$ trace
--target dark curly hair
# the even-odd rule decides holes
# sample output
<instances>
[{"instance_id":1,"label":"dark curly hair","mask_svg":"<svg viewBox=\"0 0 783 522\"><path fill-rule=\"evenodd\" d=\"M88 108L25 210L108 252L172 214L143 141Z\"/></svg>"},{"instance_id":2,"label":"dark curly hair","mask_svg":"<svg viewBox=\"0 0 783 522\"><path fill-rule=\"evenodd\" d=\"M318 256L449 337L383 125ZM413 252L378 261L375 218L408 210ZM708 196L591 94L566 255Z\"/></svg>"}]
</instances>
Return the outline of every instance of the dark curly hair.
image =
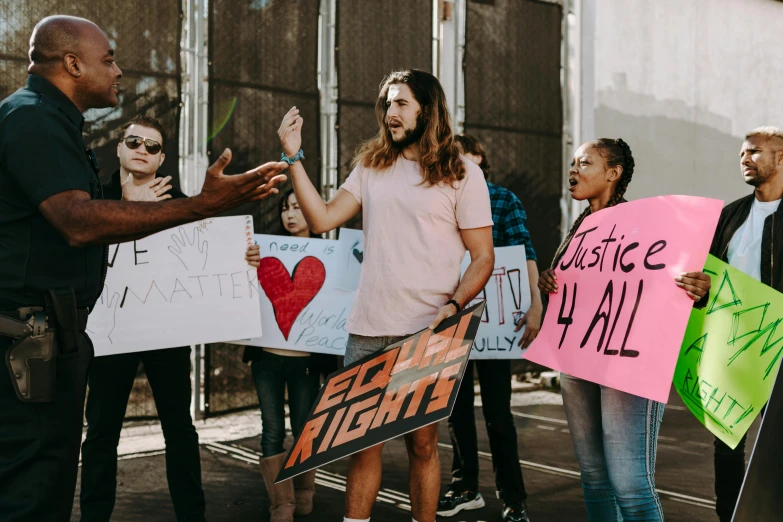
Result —
<instances>
[{"instance_id":1,"label":"dark curly hair","mask_svg":"<svg viewBox=\"0 0 783 522\"><path fill-rule=\"evenodd\" d=\"M601 138L588 143L593 147L597 148L609 168L619 166L623 169L621 175L615 187L613 194L607 203L607 207L613 206L621 202L633 175L635 163L630 146L622 139ZM570 229L565 239L558 249L553 259L551 269L555 267L557 262L567 248L573 236L583 221L591 212L588 206L578 217Z\"/></svg>"}]
</instances>

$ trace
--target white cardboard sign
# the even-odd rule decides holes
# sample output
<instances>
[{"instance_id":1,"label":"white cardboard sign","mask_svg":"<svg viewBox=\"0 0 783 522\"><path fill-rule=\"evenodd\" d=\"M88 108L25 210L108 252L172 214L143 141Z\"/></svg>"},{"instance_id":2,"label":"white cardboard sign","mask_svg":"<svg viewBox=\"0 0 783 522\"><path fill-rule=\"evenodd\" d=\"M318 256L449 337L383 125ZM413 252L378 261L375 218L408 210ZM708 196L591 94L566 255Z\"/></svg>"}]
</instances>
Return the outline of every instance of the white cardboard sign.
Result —
<instances>
[{"instance_id":1,"label":"white cardboard sign","mask_svg":"<svg viewBox=\"0 0 783 522\"><path fill-rule=\"evenodd\" d=\"M340 269L341 273L337 283L337 288L348 291L354 292L358 287L359 279L364 256L364 240L363 231L359 230L341 228L339 232L340 256Z\"/></svg>"},{"instance_id":2,"label":"white cardboard sign","mask_svg":"<svg viewBox=\"0 0 783 522\"><path fill-rule=\"evenodd\" d=\"M524 332L524 327L518 332L514 331L516 324L530 307L531 303L527 266L524 246L495 247L495 267L489 280L483 291L466 307L486 299L487 304L474 343L470 359L516 359L521 357L523 350L517 345ZM469 252L462 263L462 274L466 270L470 262Z\"/></svg>"},{"instance_id":3,"label":"white cardboard sign","mask_svg":"<svg viewBox=\"0 0 783 522\"><path fill-rule=\"evenodd\" d=\"M260 316L263 327L263 335L234 342L246 345L343 355L348 337L344 327L354 299L354 292L337 289L337 282L341 275L342 250L340 241L257 234L255 238L260 247L261 263L258 270L260 309Z\"/></svg>"},{"instance_id":4,"label":"white cardboard sign","mask_svg":"<svg viewBox=\"0 0 783 522\"><path fill-rule=\"evenodd\" d=\"M247 248L253 241L253 227L251 215L209 219L173 228L135 241L109 247L109 266L102 294L89 318L87 330L94 344L96 356L160 349L194 344L229 341L238 337L257 337L262 333L256 271L243 259Z\"/></svg>"}]
</instances>

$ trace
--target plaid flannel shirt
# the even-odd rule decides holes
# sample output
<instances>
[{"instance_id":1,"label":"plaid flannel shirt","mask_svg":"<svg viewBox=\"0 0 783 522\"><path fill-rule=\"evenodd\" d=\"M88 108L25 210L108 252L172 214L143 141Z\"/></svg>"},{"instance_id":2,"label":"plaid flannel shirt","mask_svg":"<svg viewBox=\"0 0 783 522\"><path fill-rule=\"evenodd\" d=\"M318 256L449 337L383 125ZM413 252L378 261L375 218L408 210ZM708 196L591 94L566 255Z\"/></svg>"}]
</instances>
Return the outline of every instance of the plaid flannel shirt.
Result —
<instances>
[{"instance_id":1,"label":"plaid flannel shirt","mask_svg":"<svg viewBox=\"0 0 783 522\"><path fill-rule=\"evenodd\" d=\"M487 182L490 198L492 213L492 217L494 224L492 232L493 236L493 243L495 247L524 245L527 260L537 261L536 255L526 223L526 213L520 201L514 193L507 189Z\"/></svg>"}]
</instances>

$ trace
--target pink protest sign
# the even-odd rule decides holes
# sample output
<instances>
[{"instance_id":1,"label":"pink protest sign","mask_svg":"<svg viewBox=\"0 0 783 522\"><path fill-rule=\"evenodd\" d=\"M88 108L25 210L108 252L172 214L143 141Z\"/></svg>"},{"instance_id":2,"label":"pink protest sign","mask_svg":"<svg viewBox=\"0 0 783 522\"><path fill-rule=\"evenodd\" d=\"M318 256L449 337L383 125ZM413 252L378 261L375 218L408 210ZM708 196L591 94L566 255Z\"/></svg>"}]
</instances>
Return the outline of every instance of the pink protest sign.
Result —
<instances>
[{"instance_id":1,"label":"pink protest sign","mask_svg":"<svg viewBox=\"0 0 783 522\"><path fill-rule=\"evenodd\" d=\"M676 362L693 302L673 280L679 273L702 271L722 206L721 200L684 196L664 196L638 200L602 210L584 220L556 267L558 293L551 294L543 326L537 338L525 354L524 358L570 375L661 402L667 402Z\"/></svg>"}]
</instances>

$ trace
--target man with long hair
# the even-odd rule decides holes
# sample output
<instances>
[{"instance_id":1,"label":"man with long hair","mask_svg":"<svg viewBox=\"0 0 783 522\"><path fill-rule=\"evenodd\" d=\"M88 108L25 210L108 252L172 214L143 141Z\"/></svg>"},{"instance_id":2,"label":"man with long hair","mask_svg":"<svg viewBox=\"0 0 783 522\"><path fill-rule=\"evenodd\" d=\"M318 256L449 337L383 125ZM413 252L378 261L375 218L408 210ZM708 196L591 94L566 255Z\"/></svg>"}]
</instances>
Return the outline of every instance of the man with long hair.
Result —
<instances>
[{"instance_id":1,"label":"man with long hair","mask_svg":"<svg viewBox=\"0 0 783 522\"><path fill-rule=\"evenodd\" d=\"M365 245L363 266L355 301L346 325L349 335L344 363L350 364L424 328L433 328L473 300L486 284L494 267L491 212L487 186L479 166L461 158L453 137L444 91L435 77L423 71L408 70L391 73L381 85L375 109L379 127L377 136L363 144L353 161L354 169L332 200L325 204L300 163L302 118L295 106L287 113L278 131L301 209L313 233L331 231L362 211ZM409 483L413 520L420 522L434 522L441 478L437 444L437 423L404 435L410 463ZM382 443L350 457L346 495L346 522L368 521L381 483ZM471 263L460 282L460 264L467 249L471 255Z\"/></svg>"}]
</instances>

